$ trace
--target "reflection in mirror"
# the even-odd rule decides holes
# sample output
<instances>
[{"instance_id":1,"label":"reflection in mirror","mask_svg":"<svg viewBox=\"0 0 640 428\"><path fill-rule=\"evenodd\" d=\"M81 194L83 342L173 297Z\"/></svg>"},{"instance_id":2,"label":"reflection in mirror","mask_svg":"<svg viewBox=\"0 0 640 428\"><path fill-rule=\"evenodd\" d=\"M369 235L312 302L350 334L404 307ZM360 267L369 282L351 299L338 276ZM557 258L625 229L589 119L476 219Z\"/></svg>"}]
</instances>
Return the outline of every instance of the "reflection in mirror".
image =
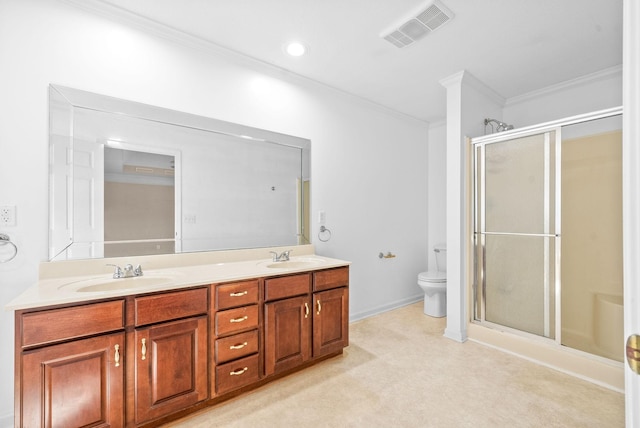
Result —
<instances>
[{"instance_id":1,"label":"reflection in mirror","mask_svg":"<svg viewBox=\"0 0 640 428\"><path fill-rule=\"evenodd\" d=\"M105 146L104 157L104 257L111 257L153 254L166 254L175 252L175 181L174 177L176 161L174 156L123 149Z\"/></svg>"},{"instance_id":2,"label":"reflection in mirror","mask_svg":"<svg viewBox=\"0 0 640 428\"><path fill-rule=\"evenodd\" d=\"M50 86L50 260L57 260L141 255L308 244L310 144L308 140L235 124L56 86Z\"/></svg>"}]
</instances>

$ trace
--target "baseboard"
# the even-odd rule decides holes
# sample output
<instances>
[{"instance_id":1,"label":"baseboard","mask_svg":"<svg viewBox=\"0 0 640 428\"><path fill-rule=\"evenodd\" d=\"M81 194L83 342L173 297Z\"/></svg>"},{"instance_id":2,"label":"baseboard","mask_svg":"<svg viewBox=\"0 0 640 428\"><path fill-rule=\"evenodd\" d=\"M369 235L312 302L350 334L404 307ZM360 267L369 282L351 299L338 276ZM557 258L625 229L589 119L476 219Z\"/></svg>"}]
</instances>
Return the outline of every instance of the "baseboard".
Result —
<instances>
[{"instance_id":1,"label":"baseboard","mask_svg":"<svg viewBox=\"0 0 640 428\"><path fill-rule=\"evenodd\" d=\"M466 329L461 331L459 330L452 330L448 328L446 328L444 332L443 336L447 338L461 343L465 342L468 338L467 331Z\"/></svg>"},{"instance_id":2,"label":"baseboard","mask_svg":"<svg viewBox=\"0 0 640 428\"><path fill-rule=\"evenodd\" d=\"M424 294L420 292L420 294L379 306L363 311L350 314L350 322L352 322L367 318L376 315L392 310L412 304L420 301L424 299Z\"/></svg>"}]
</instances>

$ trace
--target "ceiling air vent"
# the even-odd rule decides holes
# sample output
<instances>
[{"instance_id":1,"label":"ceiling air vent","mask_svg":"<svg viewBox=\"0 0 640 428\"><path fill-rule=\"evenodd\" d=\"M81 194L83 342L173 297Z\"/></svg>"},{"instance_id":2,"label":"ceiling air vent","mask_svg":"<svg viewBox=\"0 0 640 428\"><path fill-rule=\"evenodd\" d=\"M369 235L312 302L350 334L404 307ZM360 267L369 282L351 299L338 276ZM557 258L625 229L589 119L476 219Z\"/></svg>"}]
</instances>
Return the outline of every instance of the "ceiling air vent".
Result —
<instances>
[{"instance_id":1,"label":"ceiling air vent","mask_svg":"<svg viewBox=\"0 0 640 428\"><path fill-rule=\"evenodd\" d=\"M439 28L453 18L454 14L439 1L435 0L430 2L416 10L398 23L382 33L381 37L388 41L397 47L401 48L409 45L420 39L431 32Z\"/></svg>"}]
</instances>

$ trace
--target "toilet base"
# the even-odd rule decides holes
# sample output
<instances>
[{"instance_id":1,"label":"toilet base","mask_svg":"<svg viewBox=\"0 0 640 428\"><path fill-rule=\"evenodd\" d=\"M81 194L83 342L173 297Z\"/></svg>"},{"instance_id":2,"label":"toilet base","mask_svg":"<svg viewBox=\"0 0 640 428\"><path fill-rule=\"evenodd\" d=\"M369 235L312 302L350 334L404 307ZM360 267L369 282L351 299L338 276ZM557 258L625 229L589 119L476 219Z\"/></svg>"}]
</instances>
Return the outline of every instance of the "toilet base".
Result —
<instances>
[{"instance_id":1,"label":"toilet base","mask_svg":"<svg viewBox=\"0 0 640 428\"><path fill-rule=\"evenodd\" d=\"M429 316L438 318L446 316L446 294L447 286L446 281L442 272L425 272L418 275L418 285L424 293L424 313Z\"/></svg>"},{"instance_id":2,"label":"toilet base","mask_svg":"<svg viewBox=\"0 0 640 428\"><path fill-rule=\"evenodd\" d=\"M430 296L425 293L424 300L424 313L429 316L439 318L446 316L446 293L430 293L433 295Z\"/></svg>"}]
</instances>

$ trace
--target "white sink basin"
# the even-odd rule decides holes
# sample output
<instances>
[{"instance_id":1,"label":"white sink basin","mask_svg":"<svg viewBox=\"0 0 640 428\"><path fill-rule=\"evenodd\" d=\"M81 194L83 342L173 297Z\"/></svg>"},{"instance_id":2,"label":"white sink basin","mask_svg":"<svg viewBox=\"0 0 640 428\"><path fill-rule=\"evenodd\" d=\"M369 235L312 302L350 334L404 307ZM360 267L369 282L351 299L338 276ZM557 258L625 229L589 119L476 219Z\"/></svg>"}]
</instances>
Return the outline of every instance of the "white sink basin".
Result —
<instances>
[{"instance_id":1,"label":"white sink basin","mask_svg":"<svg viewBox=\"0 0 640 428\"><path fill-rule=\"evenodd\" d=\"M171 284L175 279L175 275L168 274L164 275L160 274L154 274L148 275L147 274L138 277L120 278L100 277L77 281L60 286L59 289L71 289L77 292L101 292L136 289L148 287L153 287Z\"/></svg>"},{"instance_id":2,"label":"white sink basin","mask_svg":"<svg viewBox=\"0 0 640 428\"><path fill-rule=\"evenodd\" d=\"M314 267L319 265L324 262L322 259L312 258L298 258L287 261L275 262L271 261L267 262L261 262L260 264L268 268L273 269L302 269Z\"/></svg>"}]
</instances>

